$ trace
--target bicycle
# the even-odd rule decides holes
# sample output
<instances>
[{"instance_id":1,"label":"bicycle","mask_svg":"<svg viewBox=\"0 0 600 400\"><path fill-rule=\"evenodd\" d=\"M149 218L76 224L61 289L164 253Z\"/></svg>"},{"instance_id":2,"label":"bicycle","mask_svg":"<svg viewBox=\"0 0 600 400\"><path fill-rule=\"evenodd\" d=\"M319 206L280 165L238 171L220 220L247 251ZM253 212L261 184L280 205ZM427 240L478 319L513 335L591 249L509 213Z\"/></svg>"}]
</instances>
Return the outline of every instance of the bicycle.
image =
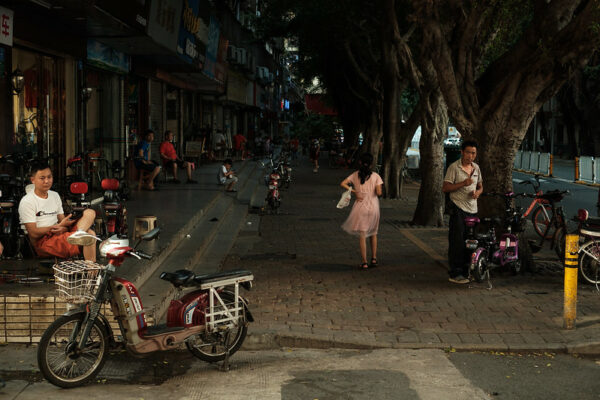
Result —
<instances>
[{"instance_id":1,"label":"bicycle","mask_svg":"<svg viewBox=\"0 0 600 400\"><path fill-rule=\"evenodd\" d=\"M535 173L534 180L523 181L518 184L523 185L531 184L532 185L536 195L529 206L523 214L521 218L526 218L531 214L531 218L535 232L540 236L542 236L546 230L546 227L549 226L552 218L552 208L547 200L539 196L543 195L543 191L540 188L540 183L539 179L541 175ZM545 239L549 239L553 236L548 231L548 236L545 236Z\"/></svg>"},{"instance_id":2,"label":"bicycle","mask_svg":"<svg viewBox=\"0 0 600 400\"><path fill-rule=\"evenodd\" d=\"M555 250L556 253L560 260L564 260L564 251L565 237L568 230L566 219L563 207L557 204L570 192L568 191L553 190L540 195L529 195L526 197L540 198L549 202L552 211L551 218L549 223L541 236L539 243L530 243L531 248L534 253L539 251L543 246L544 240L550 236L550 248ZM550 231L553 227L555 230L551 236Z\"/></svg>"}]
</instances>

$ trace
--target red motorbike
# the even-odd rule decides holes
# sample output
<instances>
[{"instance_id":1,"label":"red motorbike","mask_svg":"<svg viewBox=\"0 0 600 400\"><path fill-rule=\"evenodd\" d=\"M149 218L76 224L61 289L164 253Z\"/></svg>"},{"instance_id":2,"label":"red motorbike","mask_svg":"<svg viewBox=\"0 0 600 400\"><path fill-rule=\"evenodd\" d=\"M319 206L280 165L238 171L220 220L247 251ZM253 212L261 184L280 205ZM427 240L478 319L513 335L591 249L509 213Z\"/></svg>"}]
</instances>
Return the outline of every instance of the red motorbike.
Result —
<instances>
[{"instance_id":1,"label":"red motorbike","mask_svg":"<svg viewBox=\"0 0 600 400\"><path fill-rule=\"evenodd\" d=\"M119 187L120 185L117 179L111 178L101 180L101 186L103 190L103 200L101 204L101 214L103 222L102 232L100 234L101 237L115 239L125 239L128 235L128 229L126 217L127 213L123 200L120 195Z\"/></svg>"},{"instance_id":2,"label":"red motorbike","mask_svg":"<svg viewBox=\"0 0 600 400\"><path fill-rule=\"evenodd\" d=\"M268 185L268 189L266 201L270 211L276 213L278 213L279 208L281 204L281 199L279 189L280 184L281 176L275 169L267 178Z\"/></svg>"},{"instance_id":3,"label":"red motorbike","mask_svg":"<svg viewBox=\"0 0 600 400\"><path fill-rule=\"evenodd\" d=\"M131 282L116 276L116 271L127 257L150 259L149 255L113 240L106 240L99 247L101 255L108 258L108 264L104 266L84 260L66 261L55 266L55 280L60 297L71 303L81 304L57 319L46 329L40 341L37 356L39 368L46 379L56 386L67 388L82 385L92 380L102 368L111 347L116 347L115 338L108 320L101 312L101 306L109 301L115 318L118 322L123 340L122 345L133 354L139 355L157 351L176 349L184 342L193 355L207 362L224 361L223 367L227 369L229 357L240 348L246 336L248 323L253 321L247 302L239 293L239 286L249 290L254 277L250 271L235 271L204 275L196 275L188 269L162 273L160 277L175 286L180 294L183 288L195 288L184 296L171 301L167 314L167 322L163 325L148 326L140 296L136 288ZM155 239L160 232L158 227L140 238L146 241ZM73 244L79 244L75 238L67 240Z\"/></svg>"}]
</instances>

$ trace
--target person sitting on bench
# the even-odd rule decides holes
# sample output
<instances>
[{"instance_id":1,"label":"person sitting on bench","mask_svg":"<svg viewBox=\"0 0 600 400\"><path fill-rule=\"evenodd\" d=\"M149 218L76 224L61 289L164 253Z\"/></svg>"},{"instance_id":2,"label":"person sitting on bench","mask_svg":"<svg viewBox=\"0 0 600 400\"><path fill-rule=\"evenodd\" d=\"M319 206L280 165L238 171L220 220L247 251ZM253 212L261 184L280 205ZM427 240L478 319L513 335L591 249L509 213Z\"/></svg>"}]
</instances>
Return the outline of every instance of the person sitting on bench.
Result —
<instances>
[{"instance_id":1,"label":"person sitting on bench","mask_svg":"<svg viewBox=\"0 0 600 400\"><path fill-rule=\"evenodd\" d=\"M192 164L178 157L172 142L174 135L170 129L165 132L164 140L160 146L160 155L166 168L172 168L173 178L173 183L181 183L177 178L177 173L178 167L186 169L187 175L187 183L191 184L198 183L198 182L192 179Z\"/></svg>"},{"instance_id":2,"label":"person sitting on bench","mask_svg":"<svg viewBox=\"0 0 600 400\"><path fill-rule=\"evenodd\" d=\"M30 173L30 179L35 188L21 199L18 210L21 223L26 230L36 254L40 257L48 257L69 258L77 256L81 253L80 245L83 247L83 255L85 260L96 261L96 238L81 234L88 233L95 236L94 231L90 229L94 223L96 214L93 209L85 209L81 215L77 216L70 214L65 217L60 197L57 192L50 190L53 183L52 173L47 162L32 162ZM67 237L72 235L71 244L67 241Z\"/></svg>"},{"instance_id":3,"label":"person sitting on bench","mask_svg":"<svg viewBox=\"0 0 600 400\"><path fill-rule=\"evenodd\" d=\"M160 172L161 168L156 162L150 159L150 151L151 143L154 139L154 131L148 129L144 135L144 139L137 145L135 155L135 165L141 175L145 171L151 175L147 177L146 188L148 190L156 190L154 184L154 180Z\"/></svg>"}]
</instances>

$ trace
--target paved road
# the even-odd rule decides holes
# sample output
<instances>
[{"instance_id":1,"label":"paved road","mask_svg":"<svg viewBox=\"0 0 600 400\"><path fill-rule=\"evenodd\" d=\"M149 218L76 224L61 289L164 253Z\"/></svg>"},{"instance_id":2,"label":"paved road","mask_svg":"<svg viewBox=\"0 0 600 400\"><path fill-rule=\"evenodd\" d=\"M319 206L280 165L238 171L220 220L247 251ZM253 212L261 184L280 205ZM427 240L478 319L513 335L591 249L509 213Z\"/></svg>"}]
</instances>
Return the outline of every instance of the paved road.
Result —
<instances>
[{"instance_id":1,"label":"paved road","mask_svg":"<svg viewBox=\"0 0 600 400\"><path fill-rule=\"evenodd\" d=\"M301 400L310 399L433 399L457 400L470 399L519 399L544 400L550 398L573 400L599 398L600 383L596 377L600 369L597 359L587 359L551 353L528 354L520 353L486 352L453 353L430 349L418 350L343 350L339 349L323 350L291 349L252 352L243 350L232 357L232 369L228 372L219 371L218 366L202 362L183 351L160 354L141 359L129 357L126 353L113 354L95 383L79 388L65 390L57 388L46 382L35 371L35 348L11 345L10 363L2 363L0 375L7 379L7 386L0 390L0 398L14 400L45 399L49 400L90 399L181 399L261 399ZM6 362L6 349L2 348L0 354Z\"/></svg>"}]
</instances>

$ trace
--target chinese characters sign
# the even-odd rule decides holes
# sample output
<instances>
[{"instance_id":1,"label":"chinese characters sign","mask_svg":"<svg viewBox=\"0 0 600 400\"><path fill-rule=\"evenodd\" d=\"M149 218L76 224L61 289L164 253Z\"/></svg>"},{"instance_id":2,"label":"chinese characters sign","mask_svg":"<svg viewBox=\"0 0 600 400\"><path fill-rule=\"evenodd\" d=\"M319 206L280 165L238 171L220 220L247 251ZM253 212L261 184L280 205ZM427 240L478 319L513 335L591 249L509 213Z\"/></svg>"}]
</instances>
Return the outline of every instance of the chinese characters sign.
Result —
<instances>
[{"instance_id":1,"label":"chinese characters sign","mask_svg":"<svg viewBox=\"0 0 600 400\"><path fill-rule=\"evenodd\" d=\"M2 7L0 7L0 44L12 46L13 42L13 28L14 16L13 11Z\"/></svg>"}]
</instances>

